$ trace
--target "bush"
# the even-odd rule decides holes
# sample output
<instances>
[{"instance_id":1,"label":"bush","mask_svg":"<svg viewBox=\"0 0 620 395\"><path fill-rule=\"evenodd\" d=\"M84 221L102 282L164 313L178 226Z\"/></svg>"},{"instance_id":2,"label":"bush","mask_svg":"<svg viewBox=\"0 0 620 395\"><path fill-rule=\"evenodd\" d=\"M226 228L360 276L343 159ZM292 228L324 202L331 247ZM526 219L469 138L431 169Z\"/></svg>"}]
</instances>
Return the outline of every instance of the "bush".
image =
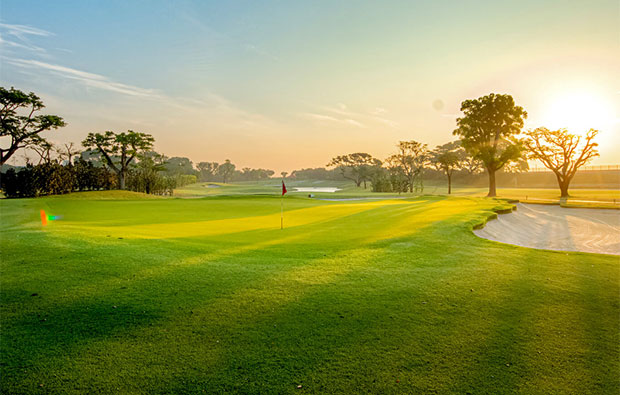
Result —
<instances>
[{"instance_id":1,"label":"bush","mask_svg":"<svg viewBox=\"0 0 620 395\"><path fill-rule=\"evenodd\" d=\"M114 188L117 184L115 174L103 167L95 167L90 163L80 159L76 164L63 166L56 162L52 162L35 166L29 165L19 170L10 169L1 177L2 188L6 196L10 198L21 197L32 197L48 195L69 193L75 191L109 189Z\"/></svg>"}]
</instances>

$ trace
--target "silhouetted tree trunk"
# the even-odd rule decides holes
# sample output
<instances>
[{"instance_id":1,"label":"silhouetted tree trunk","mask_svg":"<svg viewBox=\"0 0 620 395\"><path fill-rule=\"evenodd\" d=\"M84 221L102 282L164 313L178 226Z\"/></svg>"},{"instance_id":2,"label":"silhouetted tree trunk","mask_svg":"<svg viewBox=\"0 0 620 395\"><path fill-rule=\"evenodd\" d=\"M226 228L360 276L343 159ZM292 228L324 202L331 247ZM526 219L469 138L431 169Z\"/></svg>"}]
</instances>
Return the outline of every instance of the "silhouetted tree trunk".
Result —
<instances>
[{"instance_id":1,"label":"silhouetted tree trunk","mask_svg":"<svg viewBox=\"0 0 620 395\"><path fill-rule=\"evenodd\" d=\"M489 191L487 197L496 197L496 180L495 173L496 173L495 169L491 169L487 168L488 173L489 177Z\"/></svg>"},{"instance_id":2,"label":"silhouetted tree trunk","mask_svg":"<svg viewBox=\"0 0 620 395\"><path fill-rule=\"evenodd\" d=\"M585 136L577 135L569 133L566 129L550 130L546 128L538 128L525 133L527 138L524 141L533 158L539 160L548 168L553 171L556 176L561 193L561 198L565 198L569 197L568 189L570 184L578 169L586 164L593 158L599 155L596 148L598 145L594 140L599 131L591 128Z\"/></svg>"},{"instance_id":3,"label":"silhouetted tree trunk","mask_svg":"<svg viewBox=\"0 0 620 395\"><path fill-rule=\"evenodd\" d=\"M556 172L556 176L561 193L561 198L565 198L570 197L570 196L568 192L569 186L572 179L567 177L565 179L560 173Z\"/></svg>"},{"instance_id":4,"label":"silhouetted tree trunk","mask_svg":"<svg viewBox=\"0 0 620 395\"><path fill-rule=\"evenodd\" d=\"M123 190L125 189L125 172L121 170L120 172L119 170L118 176L120 189Z\"/></svg>"}]
</instances>

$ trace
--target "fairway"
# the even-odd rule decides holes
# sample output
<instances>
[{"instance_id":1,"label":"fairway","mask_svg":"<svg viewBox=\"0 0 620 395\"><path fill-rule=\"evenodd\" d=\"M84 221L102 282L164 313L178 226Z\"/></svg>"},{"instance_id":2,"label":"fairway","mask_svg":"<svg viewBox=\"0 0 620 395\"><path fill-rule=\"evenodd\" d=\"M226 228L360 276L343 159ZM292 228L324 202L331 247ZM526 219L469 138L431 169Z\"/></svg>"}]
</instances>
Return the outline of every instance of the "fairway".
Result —
<instances>
[{"instance_id":1,"label":"fairway","mask_svg":"<svg viewBox=\"0 0 620 395\"><path fill-rule=\"evenodd\" d=\"M110 191L34 199L1 199L1 388L3 393L340 393L617 394L620 383L620 264L617 256L536 250L476 238L471 229L510 205L500 200L463 196L333 202L304 198L303 194L285 197L284 230L280 230L280 199L273 196L217 196L189 199L154 198L128 192ZM42 227L39 215L41 209L63 218Z\"/></svg>"}]
</instances>

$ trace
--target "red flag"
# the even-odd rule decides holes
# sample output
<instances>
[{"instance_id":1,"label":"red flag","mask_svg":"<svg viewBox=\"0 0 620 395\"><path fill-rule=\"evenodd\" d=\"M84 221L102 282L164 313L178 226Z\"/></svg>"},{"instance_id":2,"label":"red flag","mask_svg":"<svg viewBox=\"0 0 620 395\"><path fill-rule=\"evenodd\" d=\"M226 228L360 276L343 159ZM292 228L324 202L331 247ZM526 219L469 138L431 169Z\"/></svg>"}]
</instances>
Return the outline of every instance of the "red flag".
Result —
<instances>
[{"instance_id":1,"label":"red flag","mask_svg":"<svg viewBox=\"0 0 620 395\"><path fill-rule=\"evenodd\" d=\"M282 196L286 194L287 192L286 186L285 185L283 180L282 183Z\"/></svg>"}]
</instances>

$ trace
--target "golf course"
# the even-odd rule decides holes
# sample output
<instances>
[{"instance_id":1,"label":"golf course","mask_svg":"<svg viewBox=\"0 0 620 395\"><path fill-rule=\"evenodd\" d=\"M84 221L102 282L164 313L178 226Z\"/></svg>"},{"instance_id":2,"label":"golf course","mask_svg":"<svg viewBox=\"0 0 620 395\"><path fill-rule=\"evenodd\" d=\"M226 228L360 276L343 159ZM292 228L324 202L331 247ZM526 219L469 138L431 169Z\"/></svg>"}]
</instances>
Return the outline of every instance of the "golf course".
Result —
<instances>
[{"instance_id":1,"label":"golf course","mask_svg":"<svg viewBox=\"0 0 620 395\"><path fill-rule=\"evenodd\" d=\"M513 206L507 200L460 195L452 197L374 194L379 199L330 201L307 197L308 193L291 193L282 198L266 185L210 186L204 183L182 188L171 198L124 191L96 191L29 199L1 199L0 241L1 387L3 393L244 393L253 394L294 393L617 394L620 383L620 267L618 256L524 248L478 238L471 230ZM40 209L53 219L42 227ZM346 190L325 196L352 197ZM284 229L280 229L281 202L284 206Z\"/></svg>"}]
</instances>

